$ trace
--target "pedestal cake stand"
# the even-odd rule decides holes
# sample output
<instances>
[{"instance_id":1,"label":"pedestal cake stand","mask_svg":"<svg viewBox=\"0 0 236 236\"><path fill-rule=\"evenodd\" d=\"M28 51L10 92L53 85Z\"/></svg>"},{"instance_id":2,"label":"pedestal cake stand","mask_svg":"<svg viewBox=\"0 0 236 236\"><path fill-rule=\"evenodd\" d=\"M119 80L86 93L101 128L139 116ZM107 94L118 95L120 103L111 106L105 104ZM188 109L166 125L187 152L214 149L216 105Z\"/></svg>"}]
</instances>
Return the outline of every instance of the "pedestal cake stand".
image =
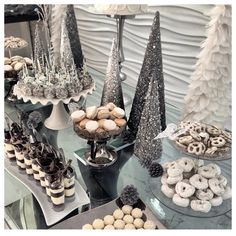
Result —
<instances>
[{"instance_id":1,"label":"pedestal cake stand","mask_svg":"<svg viewBox=\"0 0 236 236\"><path fill-rule=\"evenodd\" d=\"M40 103L43 105L48 105L46 104L51 103L53 104L53 108L50 116L45 120L44 125L48 128L54 130L61 130L69 127L72 126L72 122L70 117L66 110L65 109L64 104L68 104L71 100L78 102L82 97L86 98L87 95L92 93L95 89L95 83L93 83L89 88L82 91L76 96L67 98L65 99L52 99L42 98L31 96L26 96L22 94L21 90L16 87L14 87L14 91L13 92L17 97L19 99L23 99L24 102L28 102L30 100L33 104Z\"/></svg>"}]
</instances>

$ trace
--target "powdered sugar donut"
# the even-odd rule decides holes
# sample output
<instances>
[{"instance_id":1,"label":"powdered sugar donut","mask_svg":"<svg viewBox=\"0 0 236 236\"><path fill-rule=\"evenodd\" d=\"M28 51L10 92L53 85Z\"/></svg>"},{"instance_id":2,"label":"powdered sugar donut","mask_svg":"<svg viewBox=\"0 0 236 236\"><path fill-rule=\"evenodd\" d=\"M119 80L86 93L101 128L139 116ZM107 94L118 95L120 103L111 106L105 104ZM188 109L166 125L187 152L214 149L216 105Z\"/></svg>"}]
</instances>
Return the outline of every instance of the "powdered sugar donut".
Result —
<instances>
[{"instance_id":1,"label":"powdered sugar donut","mask_svg":"<svg viewBox=\"0 0 236 236\"><path fill-rule=\"evenodd\" d=\"M225 191L222 195L223 200L226 200L232 197L232 191L229 185L228 184L225 188Z\"/></svg>"},{"instance_id":2,"label":"powdered sugar donut","mask_svg":"<svg viewBox=\"0 0 236 236\"><path fill-rule=\"evenodd\" d=\"M173 177L178 176L183 173L183 170L178 163L174 161L175 162L170 163L170 165L168 169L167 170L168 176Z\"/></svg>"},{"instance_id":3,"label":"powdered sugar donut","mask_svg":"<svg viewBox=\"0 0 236 236\"><path fill-rule=\"evenodd\" d=\"M167 170L170 166L171 162L165 162L167 163L163 163L162 166L164 170L164 171L168 171Z\"/></svg>"},{"instance_id":4,"label":"powdered sugar donut","mask_svg":"<svg viewBox=\"0 0 236 236\"><path fill-rule=\"evenodd\" d=\"M228 181L227 180L223 175L220 175L216 177L218 179L219 183L223 185L225 187L226 186Z\"/></svg>"},{"instance_id":5,"label":"powdered sugar donut","mask_svg":"<svg viewBox=\"0 0 236 236\"><path fill-rule=\"evenodd\" d=\"M207 179L198 174L196 174L192 176L189 180L191 185L195 187L197 189L202 189L200 190L208 188L208 183Z\"/></svg>"},{"instance_id":6,"label":"powdered sugar donut","mask_svg":"<svg viewBox=\"0 0 236 236\"><path fill-rule=\"evenodd\" d=\"M172 199L173 202L177 205L183 207L188 207L190 200L187 198L183 198L177 194L174 194L173 198Z\"/></svg>"},{"instance_id":7,"label":"powdered sugar donut","mask_svg":"<svg viewBox=\"0 0 236 236\"><path fill-rule=\"evenodd\" d=\"M84 119L86 115L84 111L82 110L76 110L78 111L74 111L71 115L71 119L72 117L73 122L79 122Z\"/></svg>"},{"instance_id":8,"label":"powdered sugar donut","mask_svg":"<svg viewBox=\"0 0 236 236\"><path fill-rule=\"evenodd\" d=\"M199 174L206 178L213 178L221 174L221 170L219 166L215 164L211 163L212 164L209 164L205 166L200 167L198 170L198 174Z\"/></svg>"},{"instance_id":9,"label":"powdered sugar donut","mask_svg":"<svg viewBox=\"0 0 236 236\"><path fill-rule=\"evenodd\" d=\"M172 198L174 196L175 192L175 191L166 184L164 184L161 186L161 190L164 194L166 196L169 198Z\"/></svg>"},{"instance_id":10,"label":"powdered sugar donut","mask_svg":"<svg viewBox=\"0 0 236 236\"><path fill-rule=\"evenodd\" d=\"M209 182L209 186L213 193L219 196L221 196L225 191L224 187L219 181L217 178L211 178L213 179L209 179L208 184Z\"/></svg>"},{"instance_id":11,"label":"powdered sugar donut","mask_svg":"<svg viewBox=\"0 0 236 236\"><path fill-rule=\"evenodd\" d=\"M220 196L216 196L218 197L215 197L209 200L212 206L220 206L222 204L223 200L224 199Z\"/></svg>"},{"instance_id":12,"label":"powdered sugar donut","mask_svg":"<svg viewBox=\"0 0 236 236\"><path fill-rule=\"evenodd\" d=\"M90 133L94 133L98 128L99 126L97 121L89 120L85 125L85 129Z\"/></svg>"},{"instance_id":13,"label":"powdered sugar donut","mask_svg":"<svg viewBox=\"0 0 236 236\"><path fill-rule=\"evenodd\" d=\"M182 157L182 158L178 160L178 164L180 165L184 172L189 172L193 169L194 165L194 163L192 159L186 157Z\"/></svg>"},{"instance_id":14,"label":"powdered sugar donut","mask_svg":"<svg viewBox=\"0 0 236 236\"><path fill-rule=\"evenodd\" d=\"M207 189L201 190L197 190L196 193L196 197L201 200L207 200L205 201L210 200L213 198L214 194L208 187Z\"/></svg>"},{"instance_id":15,"label":"powdered sugar donut","mask_svg":"<svg viewBox=\"0 0 236 236\"><path fill-rule=\"evenodd\" d=\"M195 191L195 187L192 186L192 185L182 182L178 182L175 187L175 190L176 192L180 197L187 198L193 195Z\"/></svg>"},{"instance_id":16,"label":"powdered sugar donut","mask_svg":"<svg viewBox=\"0 0 236 236\"><path fill-rule=\"evenodd\" d=\"M164 173L161 178L161 183L163 184L167 184L167 177L168 177L167 173Z\"/></svg>"},{"instance_id":17,"label":"powdered sugar donut","mask_svg":"<svg viewBox=\"0 0 236 236\"><path fill-rule=\"evenodd\" d=\"M195 211L198 211L206 213L210 211L211 207L211 203L209 201L201 200L192 200L190 204L191 208Z\"/></svg>"},{"instance_id":18,"label":"powdered sugar donut","mask_svg":"<svg viewBox=\"0 0 236 236\"><path fill-rule=\"evenodd\" d=\"M183 174L180 174L180 175L172 177L170 176L167 177L166 182L168 184L172 185L177 183L183 179Z\"/></svg>"}]
</instances>

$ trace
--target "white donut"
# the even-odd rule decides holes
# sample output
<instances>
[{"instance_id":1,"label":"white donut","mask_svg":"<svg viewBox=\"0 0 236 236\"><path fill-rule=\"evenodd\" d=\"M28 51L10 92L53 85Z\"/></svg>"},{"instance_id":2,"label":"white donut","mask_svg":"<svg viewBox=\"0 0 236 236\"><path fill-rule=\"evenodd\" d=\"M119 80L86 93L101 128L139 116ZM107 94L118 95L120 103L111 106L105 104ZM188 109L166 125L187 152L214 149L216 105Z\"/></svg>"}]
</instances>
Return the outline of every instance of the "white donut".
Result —
<instances>
[{"instance_id":1,"label":"white donut","mask_svg":"<svg viewBox=\"0 0 236 236\"><path fill-rule=\"evenodd\" d=\"M225 191L222 195L223 200L226 200L232 197L232 191L229 185L228 184L225 188Z\"/></svg>"},{"instance_id":2,"label":"white donut","mask_svg":"<svg viewBox=\"0 0 236 236\"><path fill-rule=\"evenodd\" d=\"M196 193L196 197L201 200L205 200L207 201L212 199L214 195L214 194L208 187L207 189L201 190L197 190Z\"/></svg>"},{"instance_id":3,"label":"white donut","mask_svg":"<svg viewBox=\"0 0 236 236\"><path fill-rule=\"evenodd\" d=\"M89 119L94 119L96 117L97 113L97 107L95 106L90 106L92 107L87 107L86 110L86 117Z\"/></svg>"},{"instance_id":4,"label":"white donut","mask_svg":"<svg viewBox=\"0 0 236 236\"><path fill-rule=\"evenodd\" d=\"M172 199L173 203L174 203L179 206L184 207L188 207L190 200L187 198L183 198L177 194L174 194L173 198Z\"/></svg>"},{"instance_id":5,"label":"white donut","mask_svg":"<svg viewBox=\"0 0 236 236\"><path fill-rule=\"evenodd\" d=\"M193 195L195 191L195 187L192 186L192 185L182 182L178 182L175 187L175 190L178 195L180 195L180 197L187 198Z\"/></svg>"},{"instance_id":6,"label":"white donut","mask_svg":"<svg viewBox=\"0 0 236 236\"><path fill-rule=\"evenodd\" d=\"M168 177L167 173L164 173L161 178L161 183L163 184L167 184L167 177Z\"/></svg>"},{"instance_id":7,"label":"white donut","mask_svg":"<svg viewBox=\"0 0 236 236\"><path fill-rule=\"evenodd\" d=\"M172 198L174 196L175 192L175 191L166 184L164 184L161 186L161 190L164 194L166 196L169 198Z\"/></svg>"},{"instance_id":8,"label":"white donut","mask_svg":"<svg viewBox=\"0 0 236 236\"><path fill-rule=\"evenodd\" d=\"M220 206L222 204L223 200L224 199L220 196L216 196L218 197L215 197L209 200L212 206Z\"/></svg>"},{"instance_id":9,"label":"white donut","mask_svg":"<svg viewBox=\"0 0 236 236\"><path fill-rule=\"evenodd\" d=\"M226 186L228 181L227 180L223 175L220 175L216 177L219 181L221 185L222 184L225 188Z\"/></svg>"},{"instance_id":10,"label":"white donut","mask_svg":"<svg viewBox=\"0 0 236 236\"><path fill-rule=\"evenodd\" d=\"M211 207L211 203L209 201L199 200L192 200L190 204L191 208L195 211L198 211L206 213L210 211Z\"/></svg>"},{"instance_id":11,"label":"white donut","mask_svg":"<svg viewBox=\"0 0 236 236\"><path fill-rule=\"evenodd\" d=\"M193 169L194 165L194 163L192 159L185 157L183 157L179 159L178 162L178 163L182 168L184 172L189 172Z\"/></svg>"},{"instance_id":12,"label":"white donut","mask_svg":"<svg viewBox=\"0 0 236 236\"><path fill-rule=\"evenodd\" d=\"M189 179L183 179L182 182L189 184L190 184Z\"/></svg>"},{"instance_id":13,"label":"white donut","mask_svg":"<svg viewBox=\"0 0 236 236\"><path fill-rule=\"evenodd\" d=\"M195 187L197 189L202 189L200 190L208 188L208 183L207 179L198 174L196 174L192 176L189 180L191 185Z\"/></svg>"},{"instance_id":14,"label":"white donut","mask_svg":"<svg viewBox=\"0 0 236 236\"><path fill-rule=\"evenodd\" d=\"M180 175L172 177L170 176L167 177L166 183L170 185L176 184L177 183L183 179L183 174L180 174Z\"/></svg>"},{"instance_id":15,"label":"white donut","mask_svg":"<svg viewBox=\"0 0 236 236\"><path fill-rule=\"evenodd\" d=\"M85 126L86 130L90 133L94 133L98 128L99 126L97 121L89 120L86 124Z\"/></svg>"},{"instance_id":16,"label":"white donut","mask_svg":"<svg viewBox=\"0 0 236 236\"><path fill-rule=\"evenodd\" d=\"M198 170L198 174L199 174L206 178L213 178L221 174L221 170L219 166L215 164L211 163L212 164L209 164L205 166L200 167Z\"/></svg>"},{"instance_id":17,"label":"white donut","mask_svg":"<svg viewBox=\"0 0 236 236\"><path fill-rule=\"evenodd\" d=\"M173 177L178 176L183 173L183 170L178 163L174 161L175 162L171 162L169 168L167 170L168 176L169 176Z\"/></svg>"},{"instance_id":18,"label":"white donut","mask_svg":"<svg viewBox=\"0 0 236 236\"><path fill-rule=\"evenodd\" d=\"M84 119L86 115L84 111L82 110L76 110L78 111L74 111L71 115L71 119L72 117L73 122L79 122Z\"/></svg>"},{"instance_id":19,"label":"white donut","mask_svg":"<svg viewBox=\"0 0 236 236\"><path fill-rule=\"evenodd\" d=\"M213 178L208 180L209 186L213 193L219 196L221 196L225 191L224 187L217 178Z\"/></svg>"},{"instance_id":20,"label":"white donut","mask_svg":"<svg viewBox=\"0 0 236 236\"><path fill-rule=\"evenodd\" d=\"M167 163L163 163L162 166L164 170L164 171L168 171L167 170L170 166L171 162L165 162Z\"/></svg>"}]
</instances>

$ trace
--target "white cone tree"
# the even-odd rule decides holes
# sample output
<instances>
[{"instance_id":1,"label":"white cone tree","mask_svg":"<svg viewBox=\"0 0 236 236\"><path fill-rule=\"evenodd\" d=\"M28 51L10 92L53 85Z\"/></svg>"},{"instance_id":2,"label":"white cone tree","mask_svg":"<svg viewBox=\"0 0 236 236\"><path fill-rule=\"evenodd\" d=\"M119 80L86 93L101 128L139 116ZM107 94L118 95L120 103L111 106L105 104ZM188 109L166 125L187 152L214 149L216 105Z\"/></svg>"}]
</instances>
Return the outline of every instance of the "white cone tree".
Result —
<instances>
[{"instance_id":1,"label":"white cone tree","mask_svg":"<svg viewBox=\"0 0 236 236\"><path fill-rule=\"evenodd\" d=\"M231 6L223 5L217 5L208 13L211 19L208 26L207 37L202 46L202 50L199 54L194 73L192 75L192 80L189 86L189 90L185 98L186 105L185 110L184 120L198 121L208 123L223 128L227 119L230 117L231 113Z\"/></svg>"}]
</instances>

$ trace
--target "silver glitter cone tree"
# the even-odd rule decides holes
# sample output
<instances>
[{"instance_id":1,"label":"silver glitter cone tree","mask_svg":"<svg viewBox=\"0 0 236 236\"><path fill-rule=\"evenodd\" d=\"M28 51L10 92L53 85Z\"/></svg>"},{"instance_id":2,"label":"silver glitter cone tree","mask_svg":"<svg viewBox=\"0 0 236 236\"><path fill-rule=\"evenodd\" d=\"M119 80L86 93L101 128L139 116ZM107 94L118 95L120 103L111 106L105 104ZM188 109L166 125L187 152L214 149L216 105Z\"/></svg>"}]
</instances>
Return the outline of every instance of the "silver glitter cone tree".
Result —
<instances>
[{"instance_id":1,"label":"silver glitter cone tree","mask_svg":"<svg viewBox=\"0 0 236 236\"><path fill-rule=\"evenodd\" d=\"M42 43L40 36L40 33L38 24L37 23L35 29L34 46L34 54L33 58L36 63L38 62L39 63L42 68L44 64L44 53L45 51L43 46Z\"/></svg>"},{"instance_id":2,"label":"silver glitter cone tree","mask_svg":"<svg viewBox=\"0 0 236 236\"><path fill-rule=\"evenodd\" d=\"M158 95L158 101L154 101L159 103L158 108L159 113L155 112L158 117L160 112L161 130L165 130L166 126L165 107L164 84L162 64L162 52L161 48L160 25L160 21L159 12L156 12L152 26L151 31L144 58L142 67L140 73L132 106L128 122L129 131L128 138L131 142L135 139L140 123L141 115L144 107L145 99L147 95L148 87L152 77L158 84L156 92Z\"/></svg>"},{"instance_id":3,"label":"silver glitter cone tree","mask_svg":"<svg viewBox=\"0 0 236 236\"><path fill-rule=\"evenodd\" d=\"M117 44L117 40L113 39L112 45L109 57L108 62L105 80L102 94L101 103L102 106L107 104L110 102L112 102L117 106L123 109L124 109L123 95L122 90L120 78L118 74L119 72L119 56Z\"/></svg>"},{"instance_id":4,"label":"silver glitter cone tree","mask_svg":"<svg viewBox=\"0 0 236 236\"><path fill-rule=\"evenodd\" d=\"M154 140L154 139L161 131L161 123L159 92L159 86L158 82L154 75L149 84L148 91L145 98L142 112L140 120L134 148L134 154L138 157L140 164L144 167L149 168L153 160L155 160L161 157L162 149L162 144L160 139Z\"/></svg>"}]
</instances>

